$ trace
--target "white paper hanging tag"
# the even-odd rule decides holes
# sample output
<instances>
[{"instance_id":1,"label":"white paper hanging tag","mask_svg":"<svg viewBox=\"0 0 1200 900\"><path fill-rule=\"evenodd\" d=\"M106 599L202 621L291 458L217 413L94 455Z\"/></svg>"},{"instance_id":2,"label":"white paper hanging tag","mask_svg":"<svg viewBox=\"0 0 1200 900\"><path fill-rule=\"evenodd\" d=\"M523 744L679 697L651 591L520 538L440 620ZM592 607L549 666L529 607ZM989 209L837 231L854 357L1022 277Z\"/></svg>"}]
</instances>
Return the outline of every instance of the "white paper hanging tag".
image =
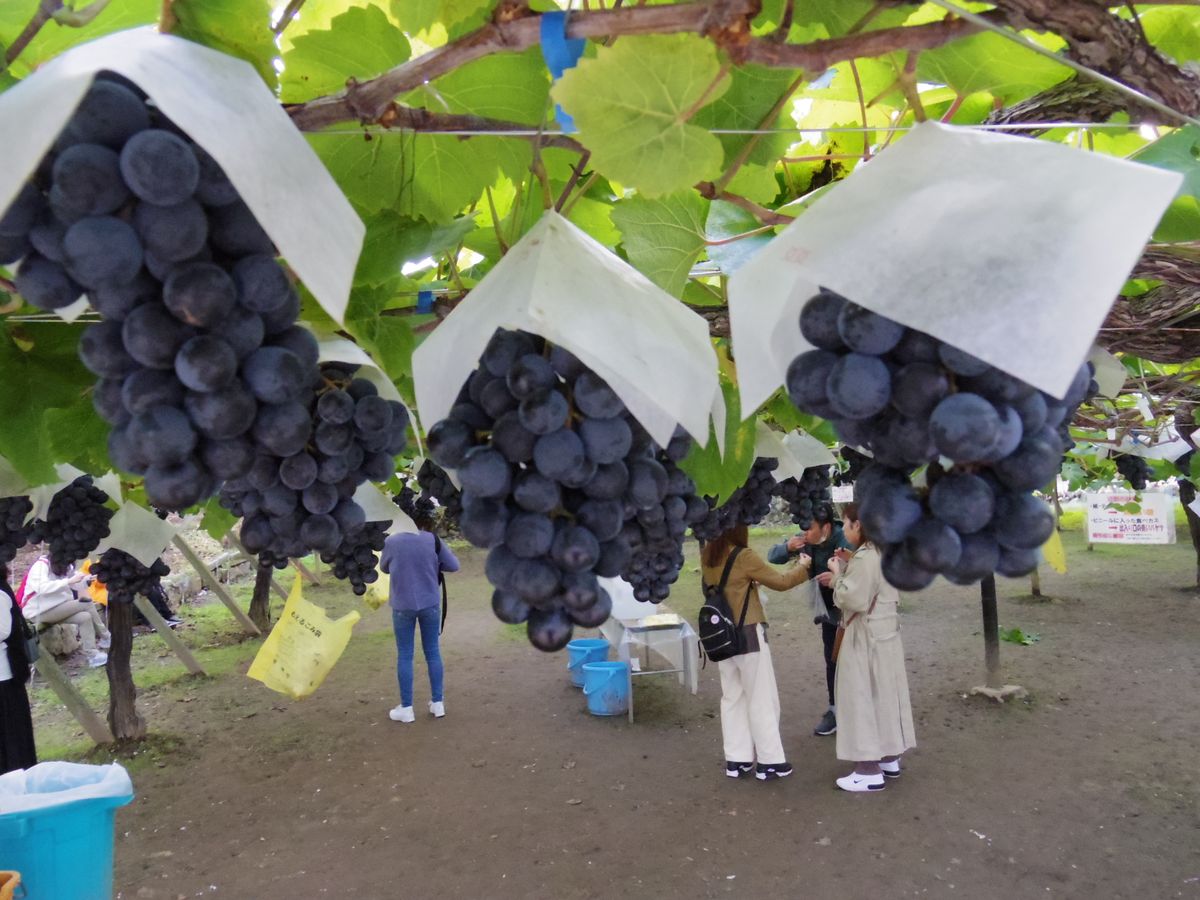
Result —
<instances>
[{"instance_id":1,"label":"white paper hanging tag","mask_svg":"<svg viewBox=\"0 0 1200 900\"><path fill-rule=\"evenodd\" d=\"M107 69L125 76L145 91L162 111L221 165L242 197L284 257L325 311L341 323L366 229L334 181L264 82L247 62L189 41L142 28L111 34L66 51L0 95L0 120L20 123L20 134L0 140L0 211L6 208L46 153L88 89L96 72Z\"/></svg>"},{"instance_id":2,"label":"white paper hanging tag","mask_svg":"<svg viewBox=\"0 0 1200 900\"><path fill-rule=\"evenodd\" d=\"M166 520L159 519L157 515L134 503L124 503L109 521L109 535L101 541L94 554L98 555L111 548L122 550L135 558L143 565L149 567L160 557L178 532L177 528Z\"/></svg>"},{"instance_id":3,"label":"white paper hanging tag","mask_svg":"<svg viewBox=\"0 0 1200 900\"><path fill-rule=\"evenodd\" d=\"M783 440L784 445L804 468L831 465L835 464L836 460L832 451L820 441L811 435L801 430L796 430L785 436Z\"/></svg>"},{"instance_id":4,"label":"white paper hanging tag","mask_svg":"<svg viewBox=\"0 0 1200 900\"><path fill-rule=\"evenodd\" d=\"M1140 393L1134 396L1135 405L1144 420L1148 422L1153 421L1154 417L1149 401L1145 395Z\"/></svg>"},{"instance_id":5,"label":"white paper hanging tag","mask_svg":"<svg viewBox=\"0 0 1200 900\"><path fill-rule=\"evenodd\" d=\"M403 532L416 533L418 529L411 519L389 498L370 482L360 484L352 498L363 510L368 522L386 522L390 523L386 530L388 534Z\"/></svg>"},{"instance_id":6,"label":"white paper hanging tag","mask_svg":"<svg viewBox=\"0 0 1200 900\"><path fill-rule=\"evenodd\" d=\"M1097 383L1100 395L1105 397L1114 398L1119 394L1127 379L1128 373L1125 367L1115 356L1099 346L1093 346L1089 359L1095 368L1094 379Z\"/></svg>"},{"instance_id":7,"label":"white paper hanging tag","mask_svg":"<svg viewBox=\"0 0 1200 900\"><path fill-rule=\"evenodd\" d=\"M497 327L516 329L538 334L575 354L619 395L632 414L661 446L666 444L679 423L701 444L707 443L714 395L719 392L716 357L705 321L557 213L549 210L417 349L413 356L413 374L421 420L431 427L446 416Z\"/></svg>"},{"instance_id":8,"label":"white paper hanging tag","mask_svg":"<svg viewBox=\"0 0 1200 900\"><path fill-rule=\"evenodd\" d=\"M944 340L1053 395L1061 397L1089 349L1105 315L1182 180L1179 174L1062 145L926 122L821 197L730 279L730 313L746 417L781 384L793 356L810 348L799 333L796 313L821 284L876 312Z\"/></svg>"},{"instance_id":9,"label":"white paper hanging tag","mask_svg":"<svg viewBox=\"0 0 1200 900\"><path fill-rule=\"evenodd\" d=\"M777 467L771 474L776 482L781 482L790 478L798 479L802 477L805 466L784 442L785 435L772 429L759 419L756 428L756 457L776 458L779 462Z\"/></svg>"}]
</instances>

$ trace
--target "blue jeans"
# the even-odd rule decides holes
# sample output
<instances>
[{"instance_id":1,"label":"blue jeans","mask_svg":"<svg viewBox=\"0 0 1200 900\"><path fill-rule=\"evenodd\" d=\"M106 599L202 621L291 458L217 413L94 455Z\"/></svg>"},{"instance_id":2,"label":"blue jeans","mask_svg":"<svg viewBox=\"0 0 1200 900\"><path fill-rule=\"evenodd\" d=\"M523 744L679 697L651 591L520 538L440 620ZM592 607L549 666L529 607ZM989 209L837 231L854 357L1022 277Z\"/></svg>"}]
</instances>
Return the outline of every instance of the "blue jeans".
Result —
<instances>
[{"instance_id":1,"label":"blue jeans","mask_svg":"<svg viewBox=\"0 0 1200 900\"><path fill-rule=\"evenodd\" d=\"M397 673L400 689L402 706L409 707L413 705L413 691L415 644L415 627L419 621L423 654L428 667L431 686L431 701L443 702L443 688L444 668L439 646L439 632L441 617L440 605L434 605L417 611L392 609L393 624L398 654Z\"/></svg>"}]
</instances>

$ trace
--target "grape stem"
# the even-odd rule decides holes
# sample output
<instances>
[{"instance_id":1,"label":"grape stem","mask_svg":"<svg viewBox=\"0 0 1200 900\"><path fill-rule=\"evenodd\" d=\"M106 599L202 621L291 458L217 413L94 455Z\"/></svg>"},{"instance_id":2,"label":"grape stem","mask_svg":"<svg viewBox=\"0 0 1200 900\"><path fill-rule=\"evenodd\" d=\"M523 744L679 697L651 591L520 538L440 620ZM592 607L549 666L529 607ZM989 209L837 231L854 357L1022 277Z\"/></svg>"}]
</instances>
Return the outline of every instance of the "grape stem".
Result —
<instances>
[{"instance_id":1,"label":"grape stem","mask_svg":"<svg viewBox=\"0 0 1200 900\"><path fill-rule=\"evenodd\" d=\"M61 0L41 0L36 11L20 34L5 51L3 64L0 68L0 72L4 71L14 62L40 31L45 24L65 7Z\"/></svg>"}]
</instances>

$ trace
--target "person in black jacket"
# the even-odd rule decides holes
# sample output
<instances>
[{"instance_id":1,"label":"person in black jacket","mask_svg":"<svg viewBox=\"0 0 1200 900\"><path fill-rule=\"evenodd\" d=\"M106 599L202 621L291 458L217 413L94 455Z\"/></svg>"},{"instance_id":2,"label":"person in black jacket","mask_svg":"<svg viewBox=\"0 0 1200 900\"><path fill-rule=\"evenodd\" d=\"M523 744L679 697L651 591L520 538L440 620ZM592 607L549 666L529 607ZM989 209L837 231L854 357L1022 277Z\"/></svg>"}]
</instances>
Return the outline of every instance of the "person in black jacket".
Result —
<instances>
[{"instance_id":1,"label":"person in black jacket","mask_svg":"<svg viewBox=\"0 0 1200 900\"><path fill-rule=\"evenodd\" d=\"M842 523L835 518L832 506L814 511L814 520L805 531L771 548L767 558L772 564L782 564L803 552L812 558L811 572L817 583L824 610L813 619L821 628L829 707L814 730L814 734L824 736L835 734L837 729L834 689L835 665L832 654L840 613L833 602L832 575L827 566L837 549L852 549L843 536Z\"/></svg>"},{"instance_id":2,"label":"person in black jacket","mask_svg":"<svg viewBox=\"0 0 1200 900\"><path fill-rule=\"evenodd\" d=\"M25 621L8 580L7 566L0 566L0 773L31 767L37 763L32 720L26 685L30 677L30 663L25 650Z\"/></svg>"}]
</instances>

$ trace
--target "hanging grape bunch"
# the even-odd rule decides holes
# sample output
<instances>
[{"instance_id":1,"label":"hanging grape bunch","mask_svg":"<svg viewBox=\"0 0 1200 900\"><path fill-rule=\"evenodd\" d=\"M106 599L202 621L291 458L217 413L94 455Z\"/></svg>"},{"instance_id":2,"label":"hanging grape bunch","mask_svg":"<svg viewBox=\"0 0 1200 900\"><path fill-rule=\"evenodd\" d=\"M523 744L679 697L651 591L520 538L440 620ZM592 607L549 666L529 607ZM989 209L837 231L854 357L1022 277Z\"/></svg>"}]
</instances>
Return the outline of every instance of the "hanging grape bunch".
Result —
<instances>
[{"instance_id":1,"label":"hanging grape bunch","mask_svg":"<svg viewBox=\"0 0 1200 900\"><path fill-rule=\"evenodd\" d=\"M443 510L443 522L457 526L462 514L461 493L443 469L430 459L425 459L417 473L417 482L422 491L422 497L435 499Z\"/></svg>"},{"instance_id":2,"label":"hanging grape bunch","mask_svg":"<svg viewBox=\"0 0 1200 900\"><path fill-rule=\"evenodd\" d=\"M1146 490L1148 478L1152 473L1149 465L1144 458L1127 454L1118 454L1113 457L1118 473L1125 479L1136 492Z\"/></svg>"},{"instance_id":3,"label":"hanging grape bunch","mask_svg":"<svg viewBox=\"0 0 1200 900\"><path fill-rule=\"evenodd\" d=\"M429 520L434 517L436 510L436 505L430 497L423 493L419 494L406 483L398 493L393 496L393 500L407 516L415 522L422 520Z\"/></svg>"},{"instance_id":4,"label":"hanging grape bunch","mask_svg":"<svg viewBox=\"0 0 1200 900\"><path fill-rule=\"evenodd\" d=\"M161 578L169 573L170 569L161 558L156 559L149 568L127 552L114 548L107 549L92 567L90 572L106 587L110 601L130 604L139 593L149 597L151 591L159 587Z\"/></svg>"},{"instance_id":5,"label":"hanging grape bunch","mask_svg":"<svg viewBox=\"0 0 1200 900\"><path fill-rule=\"evenodd\" d=\"M50 562L55 567L70 565L89 556L109 533L109 521L115 513L104 504L110 499L106 493L95 486L91 476L80 476L57 492L51 501L45 519L37 519L30 523L28 534L29 543L44 543L48 545Z\"/></svg>"},{"instance_id":6,"label":"hanging grape bunch","mask_svg":"<svg viewBox=\"0 0 1200 900\"><path fill-rule=\"evenodd\" d=\"M376 521L362 523L345 532L341 542L334 551L320 553L321 560L331 566L335 577L350 581L354 593L360 596L366 593L368 585L378 580L378 552L383 549L389 522Z\"/></svg>"},{"instance_id":7,"label":"hanging grape bunch","mask_svg":"<svg viewBox=\"0 0 1200 900\"><path fill-rule=\"evenodd\" d=\"M282 570L289 558L302 557L312 550L321 553L336 553L345 536L366 523L364 511L352 498L364 481L383 481L394 475L394 458L406 445L408 414L402 403L381 398L373 382L355 375L357 367L326 362L300 399L292 401L288 427L274 436L269 452L259 450L247 474L227 481L220 493L220 503L243 520L240 535L246 550Z\"/></svg>"},{"instance_id":8,"label":"hanging grape bunch","mask_svg":"<svg viewBox=\"0 0 1200 900\"><path fill-rule=\"evenodd\" d=\"M0 497L0 566L5 566L12 562L18 550L28 542L28 527L25 523L26 518L32 510L32 504L28 496Z\"/></svg>"},{"instance_id":9,"label":"hanging grape bunch","mask_svg":"<svg viewBox=\"0 0 1200 900\"><path fill-rule=\"evenodd\" d=\"M32 305L49 310L64 308L85 293L104 321L86 327L79 344L80 359L98 378L93 397L98 414L113 426L109 438L109 456L120 469L143 476L151 504L181 511L215 493L222 481L246 475L260 454L287 456L296 452L305 417L302 401L316 374L317 346L313 336L295 324L300 302L271 242L220 167L157 109L136 86L120 77L101 72L34 176L0 221L0 264L21 260L14 280L18 293Z\"/></svg>"},{"instance_id":10,"label":"hanging grape bunch","mask_svg":"<svg viewBox=\"0 0 1200 900\"><path fill-rule=\"evenodd\" d=\"M702 498L708 509L704 518L693 525L692 529L697 539L703 542L711 540L738 524L753 525L763 520L770 511L770 504L778 486L772 474L778 468L779 459L771 457L759 457L754 462L744 484L733 492L724 504L717 506L715 498L708 496Z\"/></svg>"},{"instance_id":11,"label":"hanging grape bunch","mask_svg":"<svg viewBox=\"0 0 1200 900\"><path fill-rule=\"evenodd\" d=\"M830 485L830 466L806 467L800 479L790 478L779 483L775 492L788 504L788 510L793 522L802 530L809 528L814 520L824 523L832 520L832 495Z\"/></svg>"},{"instance_id":12,"label":"hanging grape bunch","mask_svg":"<svg viewBox=\"0 0 1200 900\"><path fill-rule=\"evenodd\" d=\"M855 484L863 524L883 550L883 574L897 589L920 590L940 573L956 584L972 584L994 571L1007 576L1025 575L1037 567L1038 550L1055 527L1049 508L1031 493L1056 478L1063 454L1072 444L1068 426L1078 405L1095 391L1090 363L1081 366L1062 400L1056 399L950 345L867 310L825 289L806 303L800 314L800 332L816 348L793 359L787 374L787 391L797 408L830 420L845 443L870 450L875 459ZM927 463L926 488L919 493L909 481L910 472ZM953 462L947 471L935 462L941 457Z\"/></svg>"},{"instance_id":13,"label":"hanging grape bunch","mask_svg":"<svg viewBox=\"0 0 1200 900\"><path fill-rule=\"evenodd\" d=\"M837 451L846 467L836 467L833 476L833 483L838 486L854 484L866 468L872 461L870 457L856 450L852 447L844 445Z\"/></svg>"},{"instance_id":14,"label":"hanging grape bunch","mask_svg":"<svg viewBox=\"0 0 1200 900\"><path fill-rule=\"evenodd\" d=\"M493 610L503 622L526 623L530 642L546 651L561 649L571 637L574 624L595 628L608 618L612 602L596 578L623 575L641 600L664 599L682 564L682 539L689 523L688 511L703 510L690 479L675 466L690 447L690 438L678 432L666 448L658 448L612 389L568 352L524 332L498 330L447 417L431 427L427 443L437 465L455 471L462 484L460 528L474 545L489 549L485 571L494 588Z\"/></svg>"}]
</instances>

